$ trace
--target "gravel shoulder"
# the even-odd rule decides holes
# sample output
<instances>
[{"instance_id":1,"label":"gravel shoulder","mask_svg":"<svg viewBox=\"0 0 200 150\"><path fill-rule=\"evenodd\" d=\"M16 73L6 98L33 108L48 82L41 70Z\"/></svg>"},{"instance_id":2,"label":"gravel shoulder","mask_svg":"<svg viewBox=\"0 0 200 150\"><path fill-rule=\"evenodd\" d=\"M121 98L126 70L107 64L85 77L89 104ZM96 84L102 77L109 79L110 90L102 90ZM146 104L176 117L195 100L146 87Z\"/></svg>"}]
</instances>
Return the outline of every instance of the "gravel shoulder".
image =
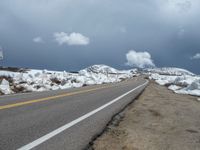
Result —
<instances>
[{"instance_id":1,"label":"gravel shoulder","mask_svg":"<svg viewBox=\"0 0 200 150\"><path fill-rule=\"evenodd\" d=\"M200 150L200 102L198 102L196 97L191 96L187 95L179 95L174 93L163 86L158 85L153 82L151 82L140 97L125 110L124 116L117 126L116 123L109 125L104 133L93 143L92 148L96 150Z\"/></svg>"}]
</instances>

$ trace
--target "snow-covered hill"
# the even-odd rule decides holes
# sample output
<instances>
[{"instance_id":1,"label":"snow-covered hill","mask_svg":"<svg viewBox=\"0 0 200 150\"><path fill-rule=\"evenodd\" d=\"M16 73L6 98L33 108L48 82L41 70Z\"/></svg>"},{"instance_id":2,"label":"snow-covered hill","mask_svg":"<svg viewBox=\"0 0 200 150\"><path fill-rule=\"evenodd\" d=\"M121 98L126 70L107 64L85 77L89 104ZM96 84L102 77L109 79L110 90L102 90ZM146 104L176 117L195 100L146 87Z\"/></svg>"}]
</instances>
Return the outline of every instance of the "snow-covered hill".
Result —
<instances>
[{"instance_id":1,"label":"snow-covered hill","mask_svg":"<svg viewBox=\"0 0 200 150\"><path fill-rule=\"evenodd\" d=\"M82 72L94 73L98 74L99 73L107 75L105 74L116 74L120 72L120 71L116 69L106 65L94 65L89 67L88 67L82 70L79 71Z\"/></svg>"},{"instance_id":2,"label":"snow-covered hill","mask_svg":"<svg viewBox=\"0 0 200 150\"><path fill-rule=\"evenodd\" d=\"M91 66L79 71L79 73L85 72L90 73L94 73L99 74L99 73L107 75L108 74L119 74L117 75L122 74L135 74L137 73L137 69L125 70L118 70L109 66L105 65L94 65L92 66Z\"/></svg>"},{"instance_id":3,"label":"snow-covered hill","mask_svg":"<svg viewBox=\"0 0 200 150\"><path fill-rule=\"evenodd\" d=\"M65 89L69 88L87 86L85 85L90 85L108 83L119 82L125 79L130 78L136 75L136 73L132 71L121 71L105 65L95 65L89 67L82 70L77 73L71 73L63 71L64 72L57 71L39 70L29 69L31 70L25 69L14 69L14 71L11 67L10 69L6 68L0 70L0 93L3 94L8 94L22 92L40 91L51 90Z\"/></svg>"},{"instance_id":4,"label":"snow-covered hill","mask_svg":"<svg viewBox=\"0 0 200 150\"><path fill-rule=\"evenodd\" d=\"M162 67L164 68L159 68L145 69L144 71L151 73L156 73L162 75L171 75L175 76L174 75L178 76L187 75L192 75L190 76L196 75L191 72L187 70L181 68L169 67Z\"/></svg>"}]
</instances>

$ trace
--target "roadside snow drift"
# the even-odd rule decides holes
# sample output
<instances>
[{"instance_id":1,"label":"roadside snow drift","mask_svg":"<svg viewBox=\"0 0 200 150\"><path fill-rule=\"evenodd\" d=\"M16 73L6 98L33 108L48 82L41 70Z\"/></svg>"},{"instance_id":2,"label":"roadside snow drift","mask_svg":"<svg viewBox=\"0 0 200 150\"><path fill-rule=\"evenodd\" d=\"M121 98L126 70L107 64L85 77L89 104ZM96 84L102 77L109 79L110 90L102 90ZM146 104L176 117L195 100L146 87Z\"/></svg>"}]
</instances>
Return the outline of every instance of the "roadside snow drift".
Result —
<instances>
[{"instance_id":1,"label":"roadside snow drift","mask_svg":"<svg viewBox=\"0 0 200 150\"><path fill-rule=\"evenodd\" d=\"M140 71L140 74L145 74L149 76L149 79L155 80L158 84L163 85L168 87L168 89L172 90L176 93L183 94L187 94L196 96L200 96L200 77L184 69L176 68L166 68L143 69L138 71L137 69L127 70L118 70L108 66L104 65L94 65L87 68L83 69L76 73L72 73L68 72L41 70L10 68L0 68L0 94L8 94L24 92L55 90L73 88L85 86L90 85L110 83L119 82L134 76L138 76Z\"/></svg>"},{"instance_id":2,"label":"roadside snow drift","mask_svg":"<svg viewBox=\"0 0 200 150\"><path fill-rule=\"evenodd\" d=\"M71 73L63 71L63 72L56 71L40 70L23 70L16 71L0 70L0 93L3 94L9 94L23 92L41 91L52 90L65 89L69 88L80 87L90 85L101 84L108 83L119 82L125 79L130 78L136 75L136 70L120 71L105 65L95 65L82 70L81 70L77 73Z\"/></svg>"},{"instance_id":3,"label":"roadside snow drift","mask_svg":"<svg viewBox=\"0 0 200 150\"><path fill-rule=\"evenodd\" d=\"M158 84L167 86L168 88L168 89L172 90L176 93L183 94L187 94L196 96L200 96L200 76L198 76L186 70L177 68L165 68L163 69L150 69L149 68L148 73L150 76L149 78L155 80Z\"/></svg>"}]
</instances>

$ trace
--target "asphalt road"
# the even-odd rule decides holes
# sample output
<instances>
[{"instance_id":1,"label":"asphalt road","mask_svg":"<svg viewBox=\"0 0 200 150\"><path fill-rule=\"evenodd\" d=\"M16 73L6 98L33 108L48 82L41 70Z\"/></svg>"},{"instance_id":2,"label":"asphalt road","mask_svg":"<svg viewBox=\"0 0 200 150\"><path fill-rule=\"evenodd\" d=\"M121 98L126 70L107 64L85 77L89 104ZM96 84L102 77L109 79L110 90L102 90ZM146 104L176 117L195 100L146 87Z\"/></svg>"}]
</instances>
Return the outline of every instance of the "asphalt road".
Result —
<instances>
[{"instance_id":1,"label":"asphalt road","mask_svg":"<svg viewBox=\"0 0 200 150\"><path fill-rule=\"evenodd\" d=\"M0 96L0 150L28 149L55 150L75 150L84 149L95 135L99 134L103 130L107 123L111 120L112 116L119 112L124 107L129 103L145 88L147 81L141 78L135 78L123 82L111 84L100 85L64 90L52 91L4 96Z\"/></svg>"}]
</instances>

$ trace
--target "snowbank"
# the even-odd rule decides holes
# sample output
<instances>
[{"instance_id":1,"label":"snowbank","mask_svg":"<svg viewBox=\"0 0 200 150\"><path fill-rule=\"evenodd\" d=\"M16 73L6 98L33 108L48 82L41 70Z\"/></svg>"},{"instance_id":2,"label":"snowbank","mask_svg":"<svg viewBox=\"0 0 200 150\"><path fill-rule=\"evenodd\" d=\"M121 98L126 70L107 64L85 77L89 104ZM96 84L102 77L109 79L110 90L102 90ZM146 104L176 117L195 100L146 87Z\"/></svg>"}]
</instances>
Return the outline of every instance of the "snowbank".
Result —
<instances>
[{"instance_id":1,"label":"snowbank","mask_svg":"<svg viewBox=\"0 0 200 150\"><path fill-rule=\"evenodd\" d=\"M108 83L119 82L131 77L140 75L138 72L149 75L149 78L155 80L158 84L167 86L171 91L172 89L175 93L188 94L198 96L200 96L200 76L197 76L190 72L186 70L178 68L161 68L147 69L138 71L137 69L127 70L118 70L108 66L104 65L94 65L87 68L81 70L77 73L71 73L63 71L63 72L59 71L37 70L27 70L19 69L19 71L0 70L0 94L9 94L23 92L41 91L52 90L65 89L85 86L87 85L91 85Z\"/></svg>"},{"instance_id":2,"label":"snowbank","mask_svg":"<svg viewBox=\"0 0 200 150\"><path fill-rule=\"evenodd\" d=\"M187 94L196 96L200 96L200 77L198 76L190 75L186 74L180 75L182 76L163 75L155 73L152 73L149 78L155 80L155 82L156 82L161 85L165 85L168 86L169 89L174 91L176 93L183 94Z\"/></svg>"},{"instance_id":3,"label":"snowbank","mask_svg":"<svg viewBox=\"0 0 200 150\"><path fill-rule=\"evenodd\" d=\"M69 88L80 87L88 85L102 84L107 83L119 82L125 79L130 78L136 75L135 71L134 70L126 71L120 71L105 65L94 65L79 71L78 73L71 73L63 71L63 72L56 71L40 70L27 70L23 72L4 71L0 70L1 83L0 86L0 92L3 94L8 94L22 92L42 91L51 90L65 89ZM9 79L9 81L7 80L5 79Z\"/></svg>"},{"instance_id":4,"label":"snowbank","mask_svg":"<svg viewBox=\"0 0 200 150\"><path fill-rule=\"evenodd\" d=\"M11 89L10 90L9 82L6 80L4 79L1 81L0 88L1 93L6 94L8 94L13 93Z\"/></svg>"}]
</instances>

